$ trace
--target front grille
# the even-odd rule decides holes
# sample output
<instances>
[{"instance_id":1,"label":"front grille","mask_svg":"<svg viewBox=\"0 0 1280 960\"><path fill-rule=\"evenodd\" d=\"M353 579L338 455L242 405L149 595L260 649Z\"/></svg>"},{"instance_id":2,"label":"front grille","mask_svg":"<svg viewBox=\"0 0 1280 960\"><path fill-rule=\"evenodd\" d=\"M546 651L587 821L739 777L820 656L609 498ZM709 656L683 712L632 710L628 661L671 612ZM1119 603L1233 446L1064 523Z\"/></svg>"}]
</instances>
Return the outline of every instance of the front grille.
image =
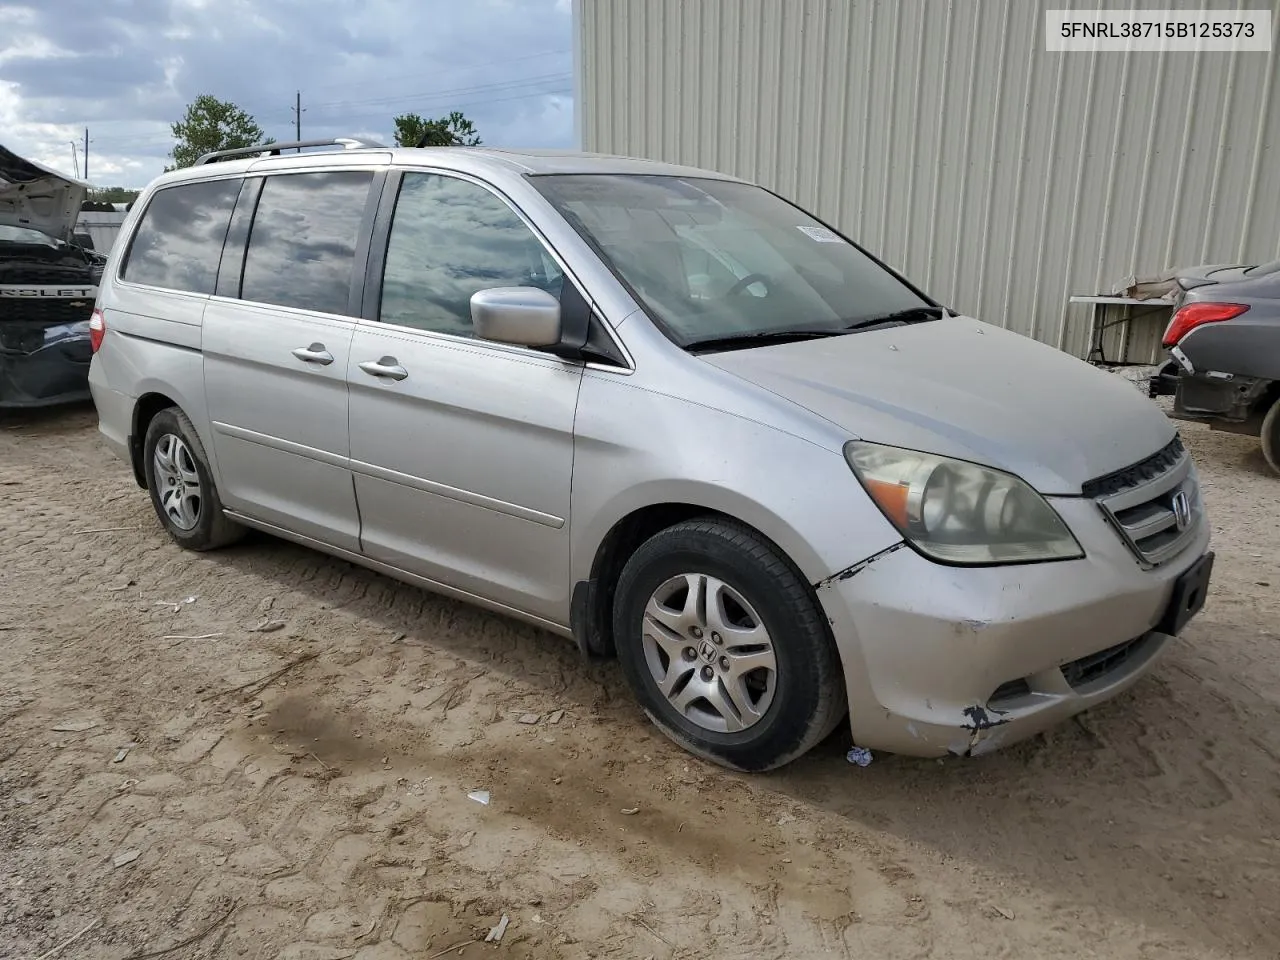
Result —
<instances>
[{"instance_id":1,"label":"front grille","mask_svg":"<svg viewBox=\"0 0 1280 960\"><path fill-rule=\"evenodd\" d=\"M1085 686L1117 670L1136 654L1149 637L1145 635L1064 664L1061 668L1062 673L1068 684L1075 690Z\"/></svg>"},{"instance_id":2,"label":"front grille","mask_svg":"<svg viewBox=\"0 0 1280 960\"><path fill-rule=\"evenodd\" d=\"M1180 438L1176 438L1155 454L1131 466L1086 483L1083 488L1085 495L1095 499L1109 522L1140 562L1149 567L1159 566L1174 558L1190 543L1202 522L1202 507L1197 487L1191 476L1191 461Z\"/></svg>"},{"instance_id":3,"label":"front grille","mask_svg":"<svg viewBox=\"0 0 1280 960\"><path fill-rule=\"evenodd\" d=\"M1135 464L1093 480L1087 481L1083 486L1083 496L1091 498L1099 498L1113 495L1154 479L1176 466L1186 453L1185 446L1179 435L1175 437L1171 442L1151 456Z\"/></svg>"},{"instance_id":4,"label":"front grille","mask_svg":"<svg viewBox=\"0 0 1280 960\"><path fill-rule=\"evenodd\" d=\"M41 324L68 324L88 321L91 317L95 299L91 296L73 299L53 298L6 298L0 302L0 321L7 320Z\"/></svg>"}]
</instances>

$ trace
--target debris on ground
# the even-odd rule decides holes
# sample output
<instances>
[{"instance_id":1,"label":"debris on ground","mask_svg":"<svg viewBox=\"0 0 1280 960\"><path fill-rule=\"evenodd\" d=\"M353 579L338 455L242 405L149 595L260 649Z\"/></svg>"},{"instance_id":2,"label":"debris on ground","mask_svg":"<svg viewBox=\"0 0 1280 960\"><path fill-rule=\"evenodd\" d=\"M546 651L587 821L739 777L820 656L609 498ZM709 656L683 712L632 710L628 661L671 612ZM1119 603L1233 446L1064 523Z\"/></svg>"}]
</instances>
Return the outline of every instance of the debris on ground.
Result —
<instances>
[{"instance_id":1,"label":"debris on ground","mask_svg":"<svg viewBox=\"0 0 1280 960\"><path fill-rule=\"evenodd\" d=\"M102 721L96 720L90 721L67 721L58 723L50 728L53 732L70 732L74 733L83 732L94 728L100 725Z\"/></svg>"},{"instance_id":2,"label":"debris on ground","mask_svg":"<svg viewBox=\"0 0 1280 960\"><path fill-rule=\"evenodd\" d=\"M299 657L270 674L237 686L200 698L205 701L240 692L249 691L248 696L254 696L295 668L318 657L318 652Z\"/></svg>"},{"instance_id":3,"label":"debris on ground","mask_svg":"<svg viewBox=\"0 0 1280 960\"><path fill-rule=\"evenodd\" d=\"M490 792L486 790L477 790L469 793L468 798L483 805L488 805L490 802Z\"/></svg>"},{"instance_id":4,"label":"debris on ground","mask_svg":"<svg viewBox=\"0 0 1280 960\"><path fill-rule=\"evenodd\" d=\"M254 627L250 628L249 632L260 633L265 633L274 632L282 629L286 626L286 622L282 620L277 620L269 619L261 622Z\"/></svg>"},{"instance_id":5,"label":"debris on ground","mask_svg":"<svg viewBox=\"0 0 1280 960\"><path fill-rule=\"evenodd\" d=\"M552 712L547 720L551 724L559 724L565 715L565 711L563 709L559 709Z\"/></svg>"},{"instance_id":6,"label":"debris on ground","mask_svg":"<svg viewBox=\"0 0 1280 960\"><path fill-rule=\"evenodd\" d=\"M183 605L193 604L198 599L194 596L189 596L178 602L168 601L157 601L152 604L156 606L167 606L171 607L173 613L178 613Z\"/></svg>"},{"instance_id":7,"label":"debris on ground","mask_svg":"<svg viewBox=\"0 0 1280 960\"><path fill-rule=\"evenodd\" d=\"M872 754L871 750L867 748L854 746L849 749L846 756L847 761L852 764L862 767L868 767L872 761Z\"/></svg>"},{"instance_id":8,"label":"debris on ground","mask_svg":"<svg viewBox=\"0 0 1280 960\"><path fill-rule=\"evenodd\" d=\"M221 633L210 633L198 635L168 635L160 637L162 640L171 641L195 641L212 640L220 638L225 635Z\"/></svg>"},{"instance_id":9,"label":"debris on ground","mask_svg":"<svg viewBox=\"0 0 1280 960\"><path fill-rule=\"evenodd\" d=\"M491 929L484 942L500 943L506 931L510 919L508 915L504 913L501 918L498 924Z\"/></svg>"},{"instance_id":10,"label":"debris on ground","mask_svg":"<svg viewBox=\"0 0 1280 960\"><path fill-rule=\"evenodd\" d=\"M131 850L116 855L113 859L113 865L117 868L130 864L139 859L142 851L136 850Z\"/></svg>"},{"instance_id":11,"label":"debris on ground","mask_svg":"<svg viewBox=\"0 0 1280 960\"><path fill-rule=\"evenodd\" d=\"M624 815L630 816L635 815L639 813L640 808L636 807L631 808L623 808L620 812Z\"/></svg>"},{"instance_id":12,"label":"debris on ground","mask_svg":"<svg viewBox=\"0 0 1280 960\"><path fill-rule=\"evenodd\" d=\"M526 725L534 725L538 724L541 718L541 714L529 713L525 713L520 716L517 722Z\"/></svg>"},{"instance_id":13,"label":"debris on ground","mask_svg":"<svg viewBox=\"0 0 1280 960\"><path fill-rule=\"evenodd\" d=\"M1009 909L999 905L995 905L994 910L1005 919L1011 921L1015 919L1015 914Z\"/></svg>"},{"instance_id":14,"label":"debris on ground","mask_svg":"<svg viewBox=\"0 0 1280 960\"><path fill-rule=\"evenodd\" d=\"M133 741L120 748L111 763L120 763L124 761L131 750L139 745L136 741Z\"/></svg>"},{"instance_id":15,"label":"debris on ground","mask_svg":"<svg viewBox=\"0 0 1280 960\"><path fill-rule=\"evenodd\" d=\"M78 940L103 922L99 918L93 920L87 925L75 934L40 956L37 960L48 960L53 957Z\"/></svg>"}]
</instances>

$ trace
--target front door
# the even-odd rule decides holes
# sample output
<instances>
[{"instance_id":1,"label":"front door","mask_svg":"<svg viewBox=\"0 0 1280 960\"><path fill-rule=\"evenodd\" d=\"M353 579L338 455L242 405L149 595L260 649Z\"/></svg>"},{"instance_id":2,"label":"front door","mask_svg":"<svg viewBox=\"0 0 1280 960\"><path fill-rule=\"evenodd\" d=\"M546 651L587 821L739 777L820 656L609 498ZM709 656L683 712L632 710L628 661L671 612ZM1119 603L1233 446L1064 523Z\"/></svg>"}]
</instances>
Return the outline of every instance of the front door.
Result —
<instances>
[{"instance_id":1,"label":"front door","mask_svg":"<svg viewBox=\"0 0 1280 960\"><path fill-rule=\"evenodd\" d=\"M409 172L399 184L384 257L374 250L373 264L382 263L380 295L354 334L349 365L351 456L365 554L424 577L546 619L564 623L568 604L568 530L574 418L583 366L540 351L480 341L473 336L469 300L474 291L495 286L534 285L558 295L568 281L533 231L502 198L477 182L448 175Z\"/></svg>"},{"instance_id":2,"label":"front door","mask_svg":"<svg viewBox=\"0 0 1280 960\"><path fill-rule=\"evenodd\" d=\"M203 344L206 392L222 498L227 509L351 551L359 550L359 522L349 463L346 374L364 264L356 269L357 251L374 180L373 172L348 170L280 174L247 182L231 226L217 292L204 313ZM262 185L254 214L252 195Z\"/></svg>"}]
</instances>

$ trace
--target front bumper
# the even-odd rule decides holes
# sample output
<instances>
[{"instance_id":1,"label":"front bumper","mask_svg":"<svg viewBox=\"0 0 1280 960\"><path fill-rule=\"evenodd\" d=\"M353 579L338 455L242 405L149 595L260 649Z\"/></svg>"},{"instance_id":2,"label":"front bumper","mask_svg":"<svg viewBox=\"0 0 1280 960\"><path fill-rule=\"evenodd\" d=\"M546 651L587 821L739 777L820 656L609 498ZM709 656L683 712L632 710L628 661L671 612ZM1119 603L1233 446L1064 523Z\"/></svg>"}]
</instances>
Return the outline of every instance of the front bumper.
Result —
<instances>
[{"instance_id":1,"label":"front bumper","mask_svg":"<svg viewBox=\"0 0 1280 960\"><path fill-rule=\"evenodd\" d=\"M948 567L929 561L905 545L820 586L817 592L830 620L844 665L853 741L862 746L913 756L976 755L1030 737L1129 688L1156 663L1173 638L1156 630L1169 606L1176 580L1206 552L1210 536L1207 519L1181 553L1160 568L1145 571L1090 500L1062 498L1052 502L1087 551L1085 559L1018 566L975 568Z\"/></svg>"},{"instance_id":2,"label":"front bumper","mask_svg":"<svg viewBox=\"0 0 1280 960\"><path fill-rule=\"evenodd\" d=\"M32 324L21 324L32 343L14 347L0 342L0 408L34 408L89 400L88 371L92 352L87 327L82 324L52 326L42 328ZM5 340L14 339L20 322L10 322L5 331Z\"/></svg>"}]
</instances>

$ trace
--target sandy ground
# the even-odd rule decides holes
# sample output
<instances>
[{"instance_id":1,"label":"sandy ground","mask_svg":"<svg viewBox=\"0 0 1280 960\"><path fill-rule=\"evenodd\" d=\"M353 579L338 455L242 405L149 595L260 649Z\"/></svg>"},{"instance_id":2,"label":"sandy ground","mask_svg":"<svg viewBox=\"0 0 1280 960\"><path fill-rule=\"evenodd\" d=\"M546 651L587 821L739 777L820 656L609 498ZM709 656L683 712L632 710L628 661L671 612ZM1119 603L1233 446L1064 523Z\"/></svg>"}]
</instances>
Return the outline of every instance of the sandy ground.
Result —
<instances>
[{"instance_id":1,"label":"sandy ground","mask_svg":"<svg viewBox=\"0 0 1280 960\"><path fill-rule=\"evenodd\" d=\"M1277 958L1280 948L1280 480L1268 475L1253 440L1184 427L1203 474L1219 558L1211 601L1158 671L1125 696L1039 739L980 760L923 761L880 756L865 770L844 762L845 732L776 776L737 777L689 757L651 730L629 698L615 664L584 666L568 642L262 536L214 556L180 552L161 532L144 495L98 442L91 408L0 421L0 957L34 960L96 923L55 957L292 958L775 958ZM500 945L476 943L506 913L510 921ZM488 806L467 796L487 789Z\"/></svg>"}]
</instances>

